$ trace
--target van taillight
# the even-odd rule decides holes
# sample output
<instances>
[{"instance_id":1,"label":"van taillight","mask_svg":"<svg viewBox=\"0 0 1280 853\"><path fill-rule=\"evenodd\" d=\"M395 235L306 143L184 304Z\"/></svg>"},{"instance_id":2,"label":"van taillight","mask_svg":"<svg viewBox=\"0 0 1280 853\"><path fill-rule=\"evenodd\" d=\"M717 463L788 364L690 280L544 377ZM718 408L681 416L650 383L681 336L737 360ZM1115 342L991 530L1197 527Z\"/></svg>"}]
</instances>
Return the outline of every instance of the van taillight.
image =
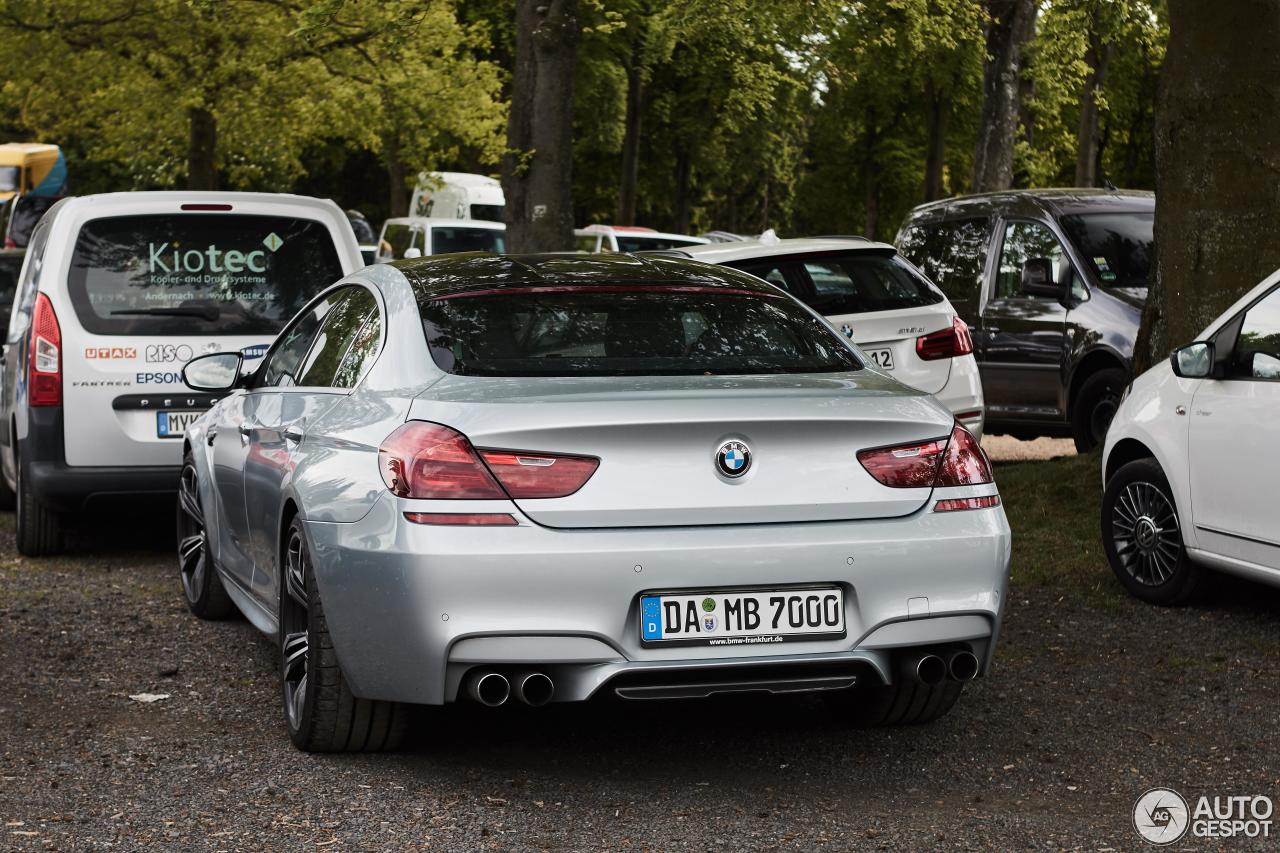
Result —
<instances>
[{"instance_id":1,"label":"van taillight","mask_svg":"<svg viewBox=\"0 0 1280 853\"><path fill-rule=\"evenodd\" d=\"M957 316L950 327L919 337L916 341L916 353L921 360L935 360L966 355L973 353L973 343L969 326Z\"/></svg>"},{"instance_id":2,"label":"van taillight","mask_svg":"<svg viewBox=\"0 0 1280 853\"><path fill-rule=\"evenodd\" d=\"M30 406L60 406L62 401L62 379L60 350L61 346L60 327L51 303L46 293L38 293L34 310L31 335L31 347L28 368L28 402Z\"/></svg>"},{"instance_id":3,"label":"van taillight","mask_svg":"<svg viewBox=\"0 0 1280 853\"><path fill-rule=\"evenodd\" d=\"M972 434L960 424L955 424L950 438L861 451L857 455L859 462L879 483L896 488L949 487L979 485L993 482L991 466L985 454Z\"/></svg>"}]
</instances>

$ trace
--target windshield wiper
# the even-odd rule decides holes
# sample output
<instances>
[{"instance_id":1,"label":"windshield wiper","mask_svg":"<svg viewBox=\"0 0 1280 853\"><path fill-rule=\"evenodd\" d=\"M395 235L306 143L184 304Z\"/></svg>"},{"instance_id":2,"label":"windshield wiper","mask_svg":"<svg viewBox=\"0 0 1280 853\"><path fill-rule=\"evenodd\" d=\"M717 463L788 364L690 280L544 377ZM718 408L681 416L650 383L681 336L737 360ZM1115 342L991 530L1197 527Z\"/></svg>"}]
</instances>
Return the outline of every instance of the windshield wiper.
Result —
<instances>
[{"instance_id":1,"label":"windshield wiper","mask_svg":"<svg viewBox=\"0 0 1280 853\"><path fill-rule=\"evenodd\" d=\"M158 316L191 317L202 319L211 322L216 321L220 315L220 311L215 307L159 307L135 309L126 309L114 310L109 313L114 316L143 316L147 315Z\"/></svg>"}]
</instances>

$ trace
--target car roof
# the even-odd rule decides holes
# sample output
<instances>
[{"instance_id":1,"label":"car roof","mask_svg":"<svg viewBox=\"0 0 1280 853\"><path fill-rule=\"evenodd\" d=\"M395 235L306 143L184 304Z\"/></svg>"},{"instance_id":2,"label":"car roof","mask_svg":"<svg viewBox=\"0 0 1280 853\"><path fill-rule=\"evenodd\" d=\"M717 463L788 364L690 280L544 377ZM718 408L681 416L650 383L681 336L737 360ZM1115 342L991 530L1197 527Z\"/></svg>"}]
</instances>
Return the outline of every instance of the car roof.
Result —
<instances>
[{"instance_id":1,"label":"car roof","mask_svg":"<svg viewBox=\"0 0 1280 853\"><path fill-rule=\"evenodd\" d=\"M394 217L386 220L384 225L399 224L418 225L428 227L474 227L491 230L505 230L505 224L488 220L444 218L424 217Z\"/></svg>"},{"instance_id":2,"label":"car roof","mask_svg":"<svg viewBox=\"0 0 1280 853\"><path fill-rule=\"evenodd\" d=\"M706 238L692 235L669 232L660 232L646 226L631 226L592 224L580 229L575 229L575 234L580 236L590 234L611 234L615 236L624 236L645 239L675 239L695 241L696 244L706 242Z\"/></svg>"},{"instance_id":3,"label":"car roof","mask_svg":"<svg viewBox=\"0 0 1280 853\"><path fill-rule=\"evenodd\" d=\"M682 260L622 253L586 255L581 253L558 253L515 255L499 255L483 251L431 256L393 262L387 265L400 271L409 282L420 301L482 290L568 285L580 287L652 284L747 290L776 296L780 291L760 279L730 269Z\"/></svg>"},{"instance_id":4,"label":"car roof","mask_svg":"<svg viewBox=\"0 0 1280 853\"><path fill-rule=\"evenodd\" d=\"M1154 210L1155 196L1150 191L1082 188L1048 188L1008 190L943 199L917 206L908 214L908 219L947 218L966 216L989 215L993 213L1021 214L1048 213L1054 215L1069 215L1074 213L1112 211L1117 212L1145 212Z\"/></svg>"},{"instance_id":5,"label":"car roof","mask_svg":"<svg viewBox=\"0 0 1280 853\"><path fill-rule=\"evenodd\" d=\"M662 251L668 256L677 254L706 263L721 264L742 260L790 255L842 252L866 252L883 253L896 251L892 245L855 237L813 237L777 239L765 242L758 239L680 247Z\"/></svg>"}]
</instances>

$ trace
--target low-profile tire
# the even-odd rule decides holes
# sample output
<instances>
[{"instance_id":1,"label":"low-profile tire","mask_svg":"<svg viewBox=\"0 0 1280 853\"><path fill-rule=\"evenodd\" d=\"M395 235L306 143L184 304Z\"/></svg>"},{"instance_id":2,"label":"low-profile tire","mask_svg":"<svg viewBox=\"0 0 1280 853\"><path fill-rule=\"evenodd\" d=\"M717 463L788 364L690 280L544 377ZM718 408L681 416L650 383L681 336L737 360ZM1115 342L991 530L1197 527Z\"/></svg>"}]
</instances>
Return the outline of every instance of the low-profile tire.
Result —
<instances>
[{"instance_id":1,"label":"low-profile tire","mask_svg":"<svg viewBox=\"0 0 1280 853\"><path fill-rule=\"evenodd\" d=\"M927 724L941 718L955 705L963 690L963 682L947 680L931 686L906 677L899 677L893 684L858 688L823 695L829 708L841 721L860 727L877 727Z\"/></svg>"},{"instance_id":2,"label":"low-profile tire","mask_svg":"<svg viewBox=\"0 0 1280 853\"><path fill-rule=\"evenodd\" d=\"M215 568L207 534L206 519L202 509L198 472L192 455L189 451L184 457L179 484L176 527L178 566L185 599L191 612L201 619L220 620L230 618L236 611L236 607L229 597Z\"/></svg>"},{"instance_id":3,"label":"low-profile tire","mask_svg":"<svg viewBox=\"0 0 1280 853\"><path fill-rule=\"evenodd\" d=\"M1074 442L1078 452L1085 453L1093 449L1103 442L1110 424L1116 413L1127 379L1127 373L1121 368L1108 368L1096 372L1086 378L1075 395L1072 410L1072 429Z\"/></svg>"},{"instance_id":4,"label":"low-profile tire","mask_svg":"<svg viewBox=\"0 0 1280 853\"><path fill-rule=\"evenodd\" d=\"M19 458L15 462L16 489L15 500L16 507L15 536L17 550L23 555L35 557L54 555L61 552L65 546L62 521L60 514L48 508L31 492Z\"/></svg>"},{"instance_id":5,"label":"low-profile tire","mask_svg":"<svg viewBox=\"0 0 1280 853\"><path fill-rule=\"evenodd\" d=\"M300 521L295 518L287 529L281 562L280 615L281 686L284 715L291 741L297 748L310 752L370 752L395 750L403 745L408 735L412 705L359 698L352 694L341 672L316 584L309 547Z\"/></svg>"},{"instance_id":6,"label":"low-profile tire","mask_svg":"<svg viewBox=\"0 0 1280 853\"><path fill-rule=\"evenodd\" d=\"M1134 596L1149 603L1170 606L1185 604L1194 598L1204 582L1206 571L1188 557L1182 536L1176 504L1166 476L1155 459L1146 458L1124 464L1107 482L1102 500L1101 523L1104 550L1112 569L1124 587Z\"/></svg>"}]
</instances>

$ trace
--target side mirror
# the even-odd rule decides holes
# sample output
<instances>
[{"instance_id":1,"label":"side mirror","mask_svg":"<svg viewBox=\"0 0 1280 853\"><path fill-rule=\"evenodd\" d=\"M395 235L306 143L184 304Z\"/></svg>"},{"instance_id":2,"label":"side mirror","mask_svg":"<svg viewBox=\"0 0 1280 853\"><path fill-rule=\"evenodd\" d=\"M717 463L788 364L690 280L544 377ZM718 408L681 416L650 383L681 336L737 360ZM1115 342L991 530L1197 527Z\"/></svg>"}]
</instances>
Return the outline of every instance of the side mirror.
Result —
<instances>
[{"instance_id":1,"label":"side mirror","mask_svg":"<svg viewBox=\"0 0 1280 853\"><path fill-rule=\"evenodd\" d=\"M1053 263L1047 258L1040 257L1027 259L1022 266L1020 289L1024 295L1047 297L1061 300L1064 294L1064 288L1054 280Z\"/></svg>"},{"instance_id":2,"label":"side mirror","mask_svg":"<svg viewBox=\"0 0 1280 853\"><path fill-rule=\"evenodd\" d=\"M1208 378L1212 374L1214 362L1214 343L1205 341L1200 341L1173 350L1170 357L1172 369L1176 376L1184 378Z\"/></svg>"},{"instance_id":3,"label":"side mirror","mask_svg":"<svg viewBox=\"0 0 1280 853\"><path fill-rule=\"evenodd\" d=\"M411 247L404 250L403 259L416 259L422 257L422 250L416 247Z\"/></svg>"},{"instance_id":4,"label":"side mirror","mask_svg":"<svg viewBox=\"0 0 1280 853\"><path fill-rule=\"evenodd\" d=\"M238 352L223 352L200 356L188 362L182 369L182 377L185 384L196 391L218 393L229 391L237 386L240 379L240 369L243 362L243 355Z\"/></svg>"}]
</instances>

